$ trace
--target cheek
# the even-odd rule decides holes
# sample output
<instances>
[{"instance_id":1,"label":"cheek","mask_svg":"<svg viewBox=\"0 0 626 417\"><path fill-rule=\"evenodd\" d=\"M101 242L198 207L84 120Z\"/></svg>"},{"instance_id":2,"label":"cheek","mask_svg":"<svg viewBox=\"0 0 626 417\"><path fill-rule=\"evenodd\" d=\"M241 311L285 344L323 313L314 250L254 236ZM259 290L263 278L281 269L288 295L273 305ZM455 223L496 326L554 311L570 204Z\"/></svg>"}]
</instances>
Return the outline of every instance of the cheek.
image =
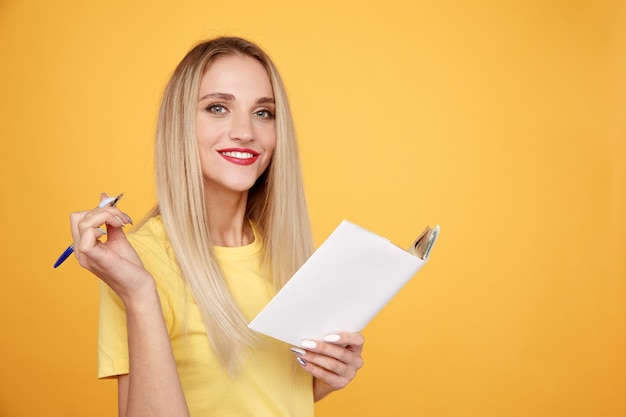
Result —
<instances>
[{"instance_id":1,"label":"cheek","mask_svg":"<svg viewBox=\"0 0 626 417\"><path fill-rule=\"evenodd\" d=\"M276 130L275 126L270 127L272 128L268 128L268 131L266 132L265 141L265 148L269 151L273 153L275 149L277 141Z\"/></svg>"},{"instance_id":2,"label":"cheek","mask_svg":"<svg viewBox=\"0 0 626 417\"><path fill-rule=\"evenodd\" d=\"M205 125L201 125L197 126L196 131L197 139L199 146L205 146L211 143L213 139L216 136L215 131L216 130L209 127Z\"/></svg>"},{"instance_id":3,"label":"cheek","mask_svg":"<svg viewBox=\"0 0 626 417\"><path fill-rule=\"evenodd\" d=\"M198 142L202 144L209 145L218 141L223 136L227 133L227 124L222 122L205 117L200 116L196 123L196 134Z\"/></svg>"},{"instance_id":4,"label":"cheek","mask_svg":"<svg viewBox=\"0 0 626 417\"><path fill-rule=\"evenodd\" d=\"M263 138L263 145L262 145L264 152L264 158L262 167L264 171L269 165L274 156L276 148L276 136L274 132L269 133Z\"/></svg>"},{"instance_id":5,"label":"cheek","mask_svg":"<svg viewBox=\"0 0 626 417\"><path fill-rule=\"evenodd\" d=\"M275 138L272 140L267 142L267 144L265 147L266 152L268 156L266 165L270 163L268 162L272 159L276 149L276 142Z\"/></svg>"}]
</instances>

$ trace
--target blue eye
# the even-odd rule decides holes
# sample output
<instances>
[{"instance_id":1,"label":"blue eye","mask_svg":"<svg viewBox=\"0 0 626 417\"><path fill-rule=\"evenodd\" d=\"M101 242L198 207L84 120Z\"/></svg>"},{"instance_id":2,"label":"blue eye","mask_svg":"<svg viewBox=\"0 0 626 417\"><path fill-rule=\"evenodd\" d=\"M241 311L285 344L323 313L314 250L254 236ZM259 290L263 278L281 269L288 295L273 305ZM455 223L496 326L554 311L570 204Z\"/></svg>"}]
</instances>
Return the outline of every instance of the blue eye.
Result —
<instances>
[{"instance_id":1,"label":"blue eye","mask_svg":"<svg viewBox=\"0 0 626 417\"><path fill-rule=\"evenodd\" d=\"M218 114L226 113L227 111L226 107L224 105L220 104L210 104L206 109L207 111L211 113Z\"/></svg>"},{"instance_id":2,"label":"blue eye","mask_svg":"<svg viewBox=\"0 0 626 417\"><path fill-rule=\"evenodd\" d=\"M274 118L274 114L268 110L266 109L262 110L259 110L255 112L255 114L257 117L264 118Z\"/></svg>"}]
</instances>

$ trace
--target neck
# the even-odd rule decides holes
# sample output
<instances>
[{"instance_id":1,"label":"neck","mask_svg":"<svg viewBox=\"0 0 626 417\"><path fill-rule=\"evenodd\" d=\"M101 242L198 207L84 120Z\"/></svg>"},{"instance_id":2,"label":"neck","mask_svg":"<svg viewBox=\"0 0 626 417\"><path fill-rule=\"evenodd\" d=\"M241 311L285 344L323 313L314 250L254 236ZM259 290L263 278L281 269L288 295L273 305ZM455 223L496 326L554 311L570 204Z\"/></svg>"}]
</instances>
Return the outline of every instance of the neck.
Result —
<instances>
[{"instance_id":1,"label":"neck","mask_svg":"<svg viewBox=\"0 0 626 417\"><path fill-rule=\"evenodd\" d=\"M205 201L209 222L209 229L214 245L228 247L235 247L248 245L254 241L254 234L251 226L245 215L247 204L247 193L218 193L212 192L210 196L207 196Z\"/></svg>"}]
</instances>

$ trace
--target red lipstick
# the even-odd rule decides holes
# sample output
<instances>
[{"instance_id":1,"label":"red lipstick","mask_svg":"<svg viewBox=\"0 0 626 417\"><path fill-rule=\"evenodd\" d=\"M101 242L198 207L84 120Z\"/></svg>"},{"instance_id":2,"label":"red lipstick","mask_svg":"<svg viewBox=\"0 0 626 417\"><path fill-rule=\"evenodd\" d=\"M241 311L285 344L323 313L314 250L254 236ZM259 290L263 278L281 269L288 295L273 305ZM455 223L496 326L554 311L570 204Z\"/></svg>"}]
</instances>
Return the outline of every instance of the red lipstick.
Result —
<instances>
[{"instance_id":1,"label":"red lipstick","mask_svg":"<svg viewBox=\"0 0 626 417\"><path fill-rule=\"evenodd\" d=\"M226 149L220 149L218 152L224 159L232 163L239 165L245 165L243 166L252 165L259 158L260 154L256 151L246 148L228 148Z\"/></svg>"}]
</instances>

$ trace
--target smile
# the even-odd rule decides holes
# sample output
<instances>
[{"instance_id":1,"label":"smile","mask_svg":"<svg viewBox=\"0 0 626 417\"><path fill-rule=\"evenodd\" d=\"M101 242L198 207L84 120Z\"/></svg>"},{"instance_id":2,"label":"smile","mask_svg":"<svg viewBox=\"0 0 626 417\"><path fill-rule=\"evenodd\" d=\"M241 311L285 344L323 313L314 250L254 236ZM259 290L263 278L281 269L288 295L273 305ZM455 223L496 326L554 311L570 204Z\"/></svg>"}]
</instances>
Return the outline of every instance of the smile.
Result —
<instances>
[{"instance_id":1,"label":"smile","mask_svg":"<svg viewBox=\"0 0 626 417\"><path fill-rule=\"evenodd\" d=\"M250 165L254 163L259 158L260 154L252 150L246 149L225 149L218 152L225 160L238 165Z\"/></svg>"},{"instance_id":2,"label":"smile","mask_svg":"<svg viewBox=\"0 0 626 417\"><path fill-rule=\"evenodd\" d=\"M248 152L226 151L228 152L221 152L220 151L221 155L234 158L243 159L247 159L252 158L256 155L252 154L254 153Z\"/></svg>"}]
</instances>

